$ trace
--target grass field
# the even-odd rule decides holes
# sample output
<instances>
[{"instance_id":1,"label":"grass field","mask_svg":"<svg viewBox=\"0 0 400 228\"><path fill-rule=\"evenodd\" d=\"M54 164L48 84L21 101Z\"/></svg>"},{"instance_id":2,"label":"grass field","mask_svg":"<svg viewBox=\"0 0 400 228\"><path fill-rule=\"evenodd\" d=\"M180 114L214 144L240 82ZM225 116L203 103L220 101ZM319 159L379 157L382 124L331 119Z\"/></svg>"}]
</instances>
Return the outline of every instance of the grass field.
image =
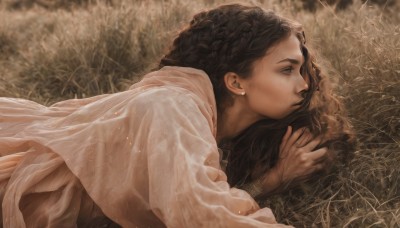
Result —
<instances>
[{"instance_id":1,"label":"grass field","mask_svg":"<svg viewBox=\"0 0 400 228\"><path fill-rule=\"evenodd\" d=\"M337 84L337 91L344 99L348 112L357 134L358 148L353 159L348 166L342 166L339 170L309 184L270 198L261 204L271 207L279 221L301 227L400 227L400 12L400 3L393 0L379 6L375 4L363 4L357 0L345 10L337 10L334 5L318 3L314 12L304 10L301 1L277 0L249 1L275 10L302 23L305 27L307 40L319 53L318 60ZM117 92L125 89L154 67L175 36L196 11L231 1L215 0L192 1L186 0L124 0L118 1L8 0L0 0L0 96L28 98L43 104L51 104L64 99L88 97L99 94Z\"/></svg>"}]
</instances>

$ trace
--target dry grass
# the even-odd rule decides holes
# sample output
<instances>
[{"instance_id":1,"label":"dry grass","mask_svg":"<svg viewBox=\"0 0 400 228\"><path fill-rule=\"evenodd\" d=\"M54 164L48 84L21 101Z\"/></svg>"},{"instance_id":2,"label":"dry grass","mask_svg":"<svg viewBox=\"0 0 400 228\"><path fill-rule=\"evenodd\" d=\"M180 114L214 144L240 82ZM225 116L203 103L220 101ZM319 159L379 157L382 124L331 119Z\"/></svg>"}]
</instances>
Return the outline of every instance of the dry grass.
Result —
<instances>
[{"instance_id":1,"label":"dry grass","mask_svg":"<svg viewBox=\"0 0 400 228\"><path fill-rule=\"evenodd\" d=\"M274 4L269 1L254 2L279 11L302 22L306 28L308 41L320 52L320 59L338 84L338 92L343 96L356 131L359 147L349 166L339 165L336 171L309 184L270 198L264 204L272 208L279 221L303 227L400 227L400 134L400 26L399 4L384 8L371 7L358 2L344 11L338 11L332 6L326 6L314 13L298 10L302 3L282 0L275 0L281 4ZM184 0L132 1L124 0L117 3L110 1L80 1L64 10L62 5L48 9L35 5L11 11L7 1L2 2L0 13L0 96L29 98L44 104L49 104L65 99L120 91L139 79L142 74L150 70L162 55L181 26L196 12L203 8L230 1L216 0L206 0L196 3Z\"/></svg>"}]
</instances>

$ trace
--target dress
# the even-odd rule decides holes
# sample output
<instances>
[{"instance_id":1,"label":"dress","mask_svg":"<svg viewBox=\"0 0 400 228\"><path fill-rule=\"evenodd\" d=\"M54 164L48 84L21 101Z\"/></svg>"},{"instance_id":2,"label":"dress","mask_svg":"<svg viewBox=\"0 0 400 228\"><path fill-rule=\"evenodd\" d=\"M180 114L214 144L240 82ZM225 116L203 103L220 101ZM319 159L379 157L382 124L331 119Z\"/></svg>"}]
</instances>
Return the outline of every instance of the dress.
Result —
<instances>
[{"instance_id":1,"label":"dress","mask_svg":"<svg viewBox=\"0 0 400 228\"><path fill-rule=\"evenodd\" d=\"M256 202L245 191L230 187L226 181L226 174L221 170L216 140L216 106L211 83L207 75L202 70L180 67L166 67L148 74L140 81L124 92L96 96L91 98L66 100L47 107L28 100L11 98L0 98L0 198L2 202L2 218L4 227L87 227L93 219L105 216L123 227L288 227L277 223L270 209L266 208L260 209Z\"/></svg>"}]
</instances>

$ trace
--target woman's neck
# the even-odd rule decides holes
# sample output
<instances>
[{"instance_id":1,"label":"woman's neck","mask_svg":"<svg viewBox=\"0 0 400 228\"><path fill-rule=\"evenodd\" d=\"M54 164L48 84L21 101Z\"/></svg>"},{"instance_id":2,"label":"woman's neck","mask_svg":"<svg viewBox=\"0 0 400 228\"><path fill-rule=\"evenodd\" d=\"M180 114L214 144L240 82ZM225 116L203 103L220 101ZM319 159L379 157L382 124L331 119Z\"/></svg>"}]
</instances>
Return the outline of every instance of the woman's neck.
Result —
<instances>
[{"instance_id":1,"label":"woman's neck","mask_svg":"<svg viewBox=\"0 0 400 228\"><path fill-rule=\"evenodd\" d=\"M218 118L217 116L218 121L217 132L216 140L218 145L220 144L222 140L230 139L236 136L252 124L263 118L261 116L253 112L248 111L251 109L245 107L237 102L231 106L226 108L222 113L218 113Z\"/></svg>"}]
</instances>

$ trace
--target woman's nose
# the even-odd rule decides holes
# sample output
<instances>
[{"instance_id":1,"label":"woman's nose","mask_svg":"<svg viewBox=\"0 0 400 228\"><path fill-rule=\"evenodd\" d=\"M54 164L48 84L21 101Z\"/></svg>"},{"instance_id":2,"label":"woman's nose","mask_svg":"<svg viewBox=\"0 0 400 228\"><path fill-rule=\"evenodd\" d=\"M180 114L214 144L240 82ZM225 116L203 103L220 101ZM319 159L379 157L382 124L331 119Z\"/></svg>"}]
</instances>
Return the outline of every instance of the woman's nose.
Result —
<instances>
[{"instance_id":1,"label":"woman's nose","mask_svg":"<svg viewBox=\"0 0 400 228\"><path fill-rule=\"evenodd\" d=\"M302 94L308 91L309 87L308 83L304 79L300 74L298 78L297 88L297 92L300 94Z\"/></svg>"}]
</instances>

